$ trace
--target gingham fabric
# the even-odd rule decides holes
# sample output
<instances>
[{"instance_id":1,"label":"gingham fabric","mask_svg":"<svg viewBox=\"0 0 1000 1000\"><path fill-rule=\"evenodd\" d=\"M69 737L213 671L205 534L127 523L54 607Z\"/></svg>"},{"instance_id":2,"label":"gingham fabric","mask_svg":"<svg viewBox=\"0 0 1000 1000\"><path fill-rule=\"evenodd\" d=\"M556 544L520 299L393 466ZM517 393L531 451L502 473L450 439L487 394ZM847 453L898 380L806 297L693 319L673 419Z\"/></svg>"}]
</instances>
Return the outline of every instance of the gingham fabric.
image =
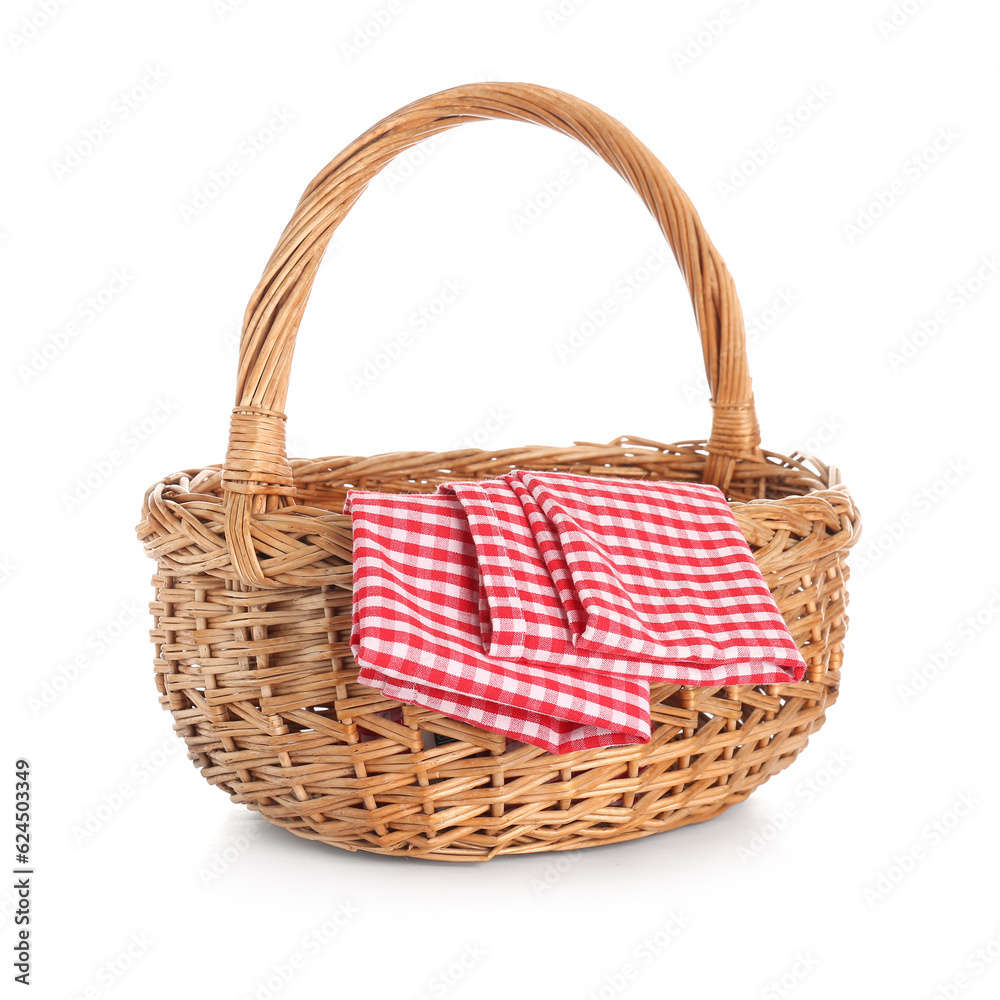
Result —
<instances>
[{"instance_id":1,"label":"gingham fabric","mask_svg":"<svg viewBox=\"0 0 1000 1000\"><path fill-rule=\"evenodd\" d=\"M489 481L448 483L433 494L387 494L352 489L345 504L354 529L354 599L351 647L360 668L359 681L403 702L417 704L556 753L645 742L650 739L649 680L715 686L799 680L806 668L720 489L702 484L629 481L564 474L519 471Z\"/></svg>"}]
</instances>

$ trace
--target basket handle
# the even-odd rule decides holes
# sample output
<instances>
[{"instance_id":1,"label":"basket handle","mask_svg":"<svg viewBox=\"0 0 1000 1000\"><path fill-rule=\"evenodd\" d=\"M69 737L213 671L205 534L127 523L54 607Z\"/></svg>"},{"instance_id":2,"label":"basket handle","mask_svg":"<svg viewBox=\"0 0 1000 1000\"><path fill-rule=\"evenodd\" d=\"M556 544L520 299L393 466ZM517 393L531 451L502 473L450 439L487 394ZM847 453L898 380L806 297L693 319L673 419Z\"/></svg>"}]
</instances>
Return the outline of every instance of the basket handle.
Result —
<instances>
[{"instance_id":1,"label":"basket handle","mask_svg":"<svg viewBox=\"0 0 1000 1000\"><path fill-rule=\"evenodd\" d=\"M656 219L685 277L700 332L714 415L703 479L726 489L737 459L759 456L760 439L747 362L743 318L734 283L689 199L659 160L620 122L588 103L555 89L520 83L479 83L452 88L417 100L386 117L345 148L308 185L278 243L246 308L241 339L236 397L222 481L226 504L225 531L234 565L244 582L267 586L251 533L253 516L280 507L296 494L285 450L285 404L295 337L315 274L331 236L376 174L401 152L435 134L465 123L486 119L519 120L546 126L577 139L612 166L636 191Z\"/></svg>"}]
</instances>

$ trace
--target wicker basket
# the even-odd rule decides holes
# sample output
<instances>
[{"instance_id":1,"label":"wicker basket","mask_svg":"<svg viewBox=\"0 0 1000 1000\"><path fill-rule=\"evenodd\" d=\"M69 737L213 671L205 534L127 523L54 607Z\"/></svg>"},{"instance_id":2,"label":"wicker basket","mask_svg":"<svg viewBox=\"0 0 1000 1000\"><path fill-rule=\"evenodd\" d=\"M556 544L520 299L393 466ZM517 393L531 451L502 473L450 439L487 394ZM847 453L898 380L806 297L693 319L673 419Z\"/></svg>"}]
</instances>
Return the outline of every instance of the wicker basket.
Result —
<instances>
[{"instance_id":1,"label":"wicker basket","mask_svg":"<svg viewBox=\"0 0 1000 1000\"><path fill-rule=\"evenodd\" d=\"M137 534L156 563L153 640L159 697L205 778L265 818L299 836L352 850L457 861L487 860L498 855L573 849L628 840L715 817L795 760L837 696L846 623L846 552L857 540L861 522L835 470L801 454L788 457L761 449L747 364L741 311L732 280L688 199L659 161L619 121L560 91L525 84L495 83L455 87L407 105L355 140L310 182L246 309L229 446L224 465L172 474L147 491ZM714 410L710 438L671 444L623 436L607 444L417 453L288 460L285 455L285 401L295 336L316 270L333 232L376 173L403 150L457 124L493 118L533 122L575 137L608 162L640 195L670 243L688 285L700 332ZM554 470L596 475L710 482L722 488L809 668L801 683L713 688L651 683L652 739L644 744L555 755L416 706L398 703L360 684L348 644L352 601L351 518L341 513L347 488L432 492L444 480L493 478L511 469Z\"/></svg>"}]
</instances>

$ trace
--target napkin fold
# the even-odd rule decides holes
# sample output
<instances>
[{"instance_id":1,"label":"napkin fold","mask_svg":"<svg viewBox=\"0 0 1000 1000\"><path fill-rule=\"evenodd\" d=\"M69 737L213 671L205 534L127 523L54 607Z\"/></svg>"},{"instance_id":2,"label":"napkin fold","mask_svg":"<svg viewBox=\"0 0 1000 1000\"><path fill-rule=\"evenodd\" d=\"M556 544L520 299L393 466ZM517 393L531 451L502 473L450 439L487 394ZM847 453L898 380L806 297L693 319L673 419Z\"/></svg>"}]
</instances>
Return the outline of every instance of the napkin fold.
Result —
<instances>
[{"instance_id":1,"label":"napkin fold","mask_svg":"<svg viewBox=\"0 0 1000 1000\"><path fill-rule=\"evenodd\" d=\"M620 480L563 473L516 471L492 480L445 483L433 494L389 494L351 489L345 504L354 530L354 595L351 648L360 669L358 680L400 701L417 704L555 753L644 742L650 739L649 680L716 686L801 680L806 666L720 489L704 484Z\"/></svg>"}]
</instances>

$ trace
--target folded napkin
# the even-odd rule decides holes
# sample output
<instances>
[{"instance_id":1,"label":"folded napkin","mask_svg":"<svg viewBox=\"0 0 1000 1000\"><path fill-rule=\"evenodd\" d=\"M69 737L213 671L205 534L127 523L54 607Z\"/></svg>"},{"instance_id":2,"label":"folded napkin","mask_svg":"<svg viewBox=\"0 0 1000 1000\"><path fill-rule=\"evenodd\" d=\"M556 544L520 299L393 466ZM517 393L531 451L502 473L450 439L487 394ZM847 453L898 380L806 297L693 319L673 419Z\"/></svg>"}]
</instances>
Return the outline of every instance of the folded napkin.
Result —
<instances>
[{"instance_id":1,"label":"folded napkin","mask_svg":"<svg viewBox=\"0 0 1000 1000\"><path fill-rule=\"evenodd\" d=\"M716 686L799 680L806 668L720 489L700 484L617 480L567 474L517 471L491 481L446 483L434 494L387 494L351 489L346 502L354 530L354 599L351 647L360 668L359 681L401 701L418 704L557 753L650 740L649 680Z\"/></svg>"}]
</instances>

